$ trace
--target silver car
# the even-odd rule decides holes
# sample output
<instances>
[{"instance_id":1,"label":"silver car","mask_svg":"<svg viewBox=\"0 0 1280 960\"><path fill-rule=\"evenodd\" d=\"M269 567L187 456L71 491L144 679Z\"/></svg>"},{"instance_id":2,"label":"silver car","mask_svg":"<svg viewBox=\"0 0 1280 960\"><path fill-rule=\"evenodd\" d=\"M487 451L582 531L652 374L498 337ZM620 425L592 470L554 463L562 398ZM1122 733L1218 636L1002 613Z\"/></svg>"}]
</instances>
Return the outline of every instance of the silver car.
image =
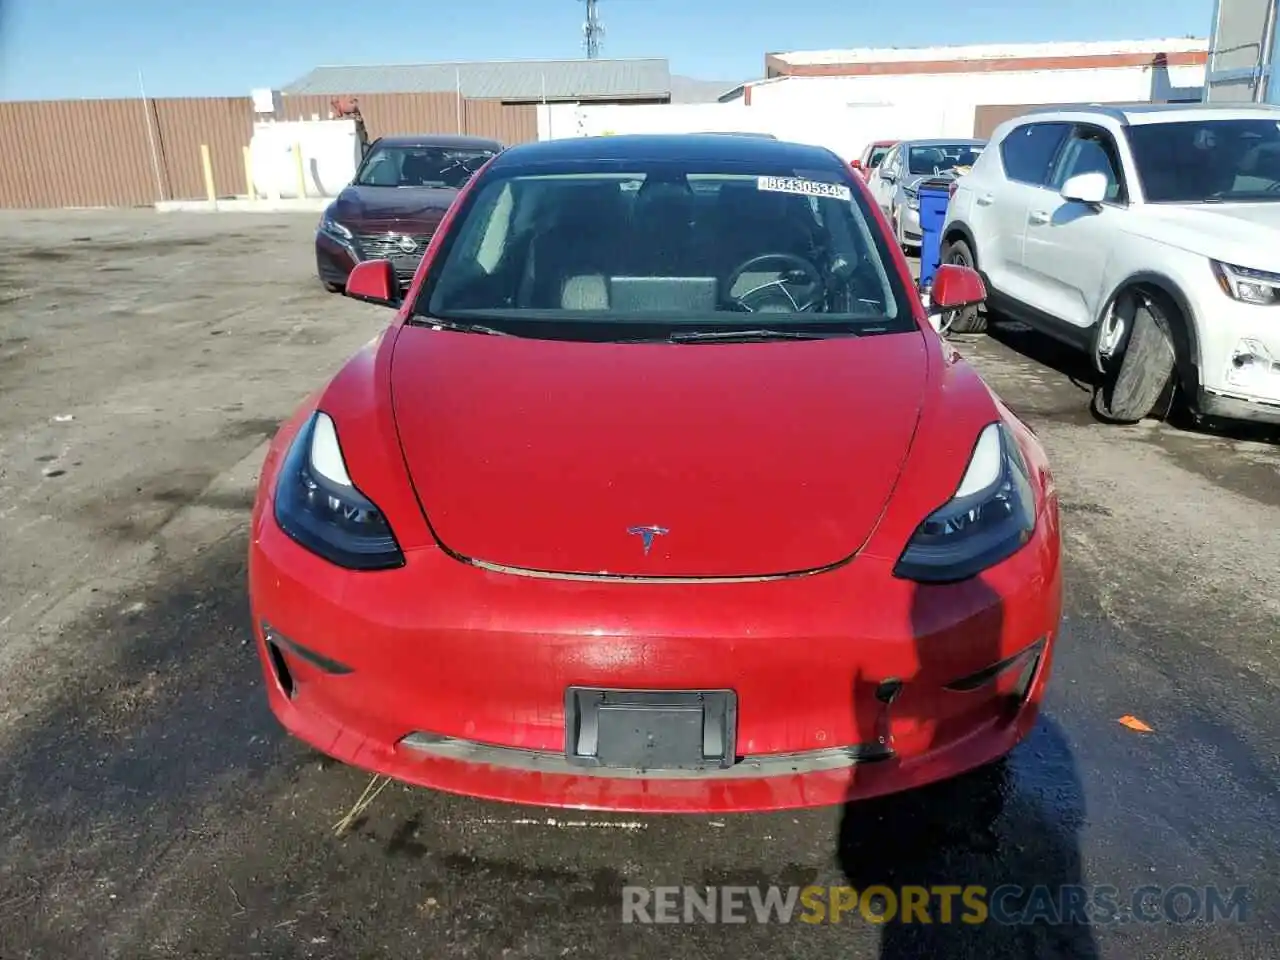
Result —
<instances>
[{"instance_id":1,"label":"silver car","mask_svg":"<svg viewBox=\"0 0 1280 960\"><path fill-rule=\"evenodd\" d=\"M895 145L872 174L868 185L877 202L893 226L896 237L903 248L914 249L920 246L922 239L917 190L921 181L937 179L950 181L961 175L974 163L986 144L985 140L969 139L925 139L902 141Z\"/></svg>"}]
</instances>

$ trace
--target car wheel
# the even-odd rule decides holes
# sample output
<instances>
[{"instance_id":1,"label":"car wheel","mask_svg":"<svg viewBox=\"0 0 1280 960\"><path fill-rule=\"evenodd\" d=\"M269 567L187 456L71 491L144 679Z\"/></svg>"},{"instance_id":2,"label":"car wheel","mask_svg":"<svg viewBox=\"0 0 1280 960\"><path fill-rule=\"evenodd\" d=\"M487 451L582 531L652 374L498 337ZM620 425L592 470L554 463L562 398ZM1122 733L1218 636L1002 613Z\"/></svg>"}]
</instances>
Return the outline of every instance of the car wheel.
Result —
<instances>
[{"instance_id":1,"label":"car wheel","mask_svg":"<svg viewBox=\"0 0 1280 960\"><path fill-rule=\"evenodd\" d=\"M1104 368L1103 380L1094 393L1092 404L1094 414L1106 423L1134 424L1151 415L1173 383L1175 366L1175 351L1168 318L1159 304L1144 297L1130 297L1114 309L1106 327L1099 331L1099 343L1095 348L1095 356Z\"/></svg>"},{"instance_id":2,"label":"car wheel","mask_svg":"<svg viewBox=\"0 0 1280 960\"><path fill-rule=\"evenodd\" d=\"M958 310L949 312L942 317L941 327L944 332L965 333L983 333L987 326L987 317L981 311L978 304ZM967 242L962 239L957 239L945 244L940 259L942 263L956 265L976 270L976 260Z\"/></svg>"}]
</instances>

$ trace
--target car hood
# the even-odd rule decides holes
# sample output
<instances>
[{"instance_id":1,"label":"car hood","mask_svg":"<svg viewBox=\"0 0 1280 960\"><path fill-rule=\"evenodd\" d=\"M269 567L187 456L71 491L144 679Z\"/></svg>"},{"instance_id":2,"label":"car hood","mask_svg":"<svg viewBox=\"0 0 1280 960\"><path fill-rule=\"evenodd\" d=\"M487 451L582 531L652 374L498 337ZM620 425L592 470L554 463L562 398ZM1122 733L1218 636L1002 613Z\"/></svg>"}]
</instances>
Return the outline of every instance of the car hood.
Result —
<instances>
[{"instance_id":1,"label":"car hood","mask_svg":"<svg viewBox=\"0 0 1280 960\"><path fill-rule=\"evenodd\" d=\"M393 406L406 466L432 529L447 551L496 566L570 574L696 578L776 575L819 568L851 557L870 535L890 499L914 434L928 378L928 349L920 331L862 338L735 344L609 344L477 335L405 326L395 344L391 375Z\"/></svg>"},{"instance_id":2,"label":"car hood","mask_svg":"<svg viewBox=\"0 0 1280 960\"><path fill-rule=\"evenodd\" d=\"M1274 202L1203 204L1151 204L1143 206L1144 216L1124 219L1134 221L1125 225L1128 232L1235 265L1270 271L1280 270L1280 262L1274 252L1280 236L1280 201Z\"/></svg>"},{"instance_id":3,"label":"car hood","mask_svg":"<svg viewBox=\"0 0 1280 960\"><path fill-rule=\"evenodd\" d=\"M928 180L945 181L950 181L956 179L958 175L956 169L952 169L936 174L930 173L904 176L901 181L904 190L916 190L924 182Z\"/></svg>"},{"instance_id":4,"label":"car hood","mask_svg":"<svg viewBox=\"0 0 1280 960\"><path fill-rule=\"evenodd\" d=\"M453 189L417 187L389 187L348 185L338 196L328 212L339 223L359 225L371 223L438 223L459 192Z\"/></svg>"}]
</instances>

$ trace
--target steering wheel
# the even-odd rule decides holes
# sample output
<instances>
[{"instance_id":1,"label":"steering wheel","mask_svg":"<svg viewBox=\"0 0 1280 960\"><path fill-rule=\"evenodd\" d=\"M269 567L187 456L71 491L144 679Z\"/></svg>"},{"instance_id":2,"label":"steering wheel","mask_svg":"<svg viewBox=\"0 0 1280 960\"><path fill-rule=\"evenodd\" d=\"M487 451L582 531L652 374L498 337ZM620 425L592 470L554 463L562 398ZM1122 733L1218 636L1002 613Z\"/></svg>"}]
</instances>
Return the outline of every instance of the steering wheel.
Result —
<instances>
[{"instance_id":1,"label":"steering wheel","mask_svg":"<svg viewBox=\"0 0 1280 960\"><path fill-rule=\"evenodd\" d=\"M731 272L724 287L728 303L733 307L744 312L812 312L821 301L825 286L823 275L815 265L803 257L788 253L767 253L748 259ZM732 296L731 292L743 276L752 272L778 273L776 278L757 285L739 296Z\"/></svg>"}]
</instances>

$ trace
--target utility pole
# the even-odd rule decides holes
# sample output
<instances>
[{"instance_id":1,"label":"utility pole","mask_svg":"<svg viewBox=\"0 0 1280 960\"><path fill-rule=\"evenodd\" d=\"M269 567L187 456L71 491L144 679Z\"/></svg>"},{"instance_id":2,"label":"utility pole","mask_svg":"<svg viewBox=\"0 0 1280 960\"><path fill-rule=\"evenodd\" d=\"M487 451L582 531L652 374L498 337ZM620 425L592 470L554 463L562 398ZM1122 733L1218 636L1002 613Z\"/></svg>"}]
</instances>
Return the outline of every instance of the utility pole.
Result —
<instances>
[{"instance_id":1,"label":"utility pole","mask_svg":"<svg viewBox=\"0 0 1280 960\"><path fill-rule=\"evenodd\" d=\"M598 0L585 0L586 8L586 19L583 25L584 43L587 58L594 59L599 57L601 39L604 33L604 28L599 19L598 6Z\"/></svg>"}]
</instances>

